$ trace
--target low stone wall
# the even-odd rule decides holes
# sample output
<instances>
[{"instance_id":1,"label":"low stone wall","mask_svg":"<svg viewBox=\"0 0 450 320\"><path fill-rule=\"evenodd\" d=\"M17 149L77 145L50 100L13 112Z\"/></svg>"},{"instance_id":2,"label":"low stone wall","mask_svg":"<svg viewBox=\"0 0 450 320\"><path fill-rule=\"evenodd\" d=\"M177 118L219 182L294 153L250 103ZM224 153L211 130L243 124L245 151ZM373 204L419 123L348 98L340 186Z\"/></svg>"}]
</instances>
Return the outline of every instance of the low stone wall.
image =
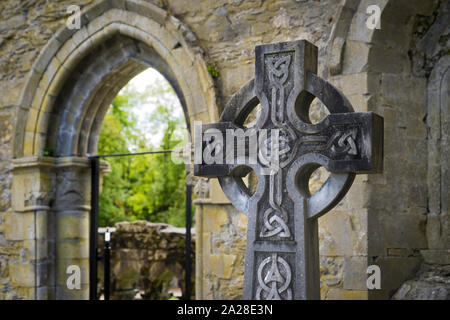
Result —
<instances>
[{"instance_id":1,"label":"low stone wall","mask_svg":"<svg viewBox=\"0 0 450 320\"><path fill-rule=\"evenodd\" d=\"M166 224L139 221L135 222L121 222L115 224L116 231L111 235L111 299L149 299L153 300L170 298L170 291L175 295L181 294L178 285L184 293L185 275L185 229L176 227ZM102 292L103 286L103 261L99 261L99 287ZM192 251L192 279L194 279L194 262L195 242L193 233L193 239L191 243ZM102 235L99 241L99 248L103 251L104 244ZM192 292L194 292L194 286L192 282Z\"/></svg>"},{"instance_id":2,"label":"low stone wall","mask_svg":"<svg viewBox=\"0 0 450 320\"><path fill-rule=\"evenodd\" d=\"M424 263L416 276L412 279L405 282L392 297L393 300L450 300L450 265L428 264Z\"/></svg>"}]
</instances>

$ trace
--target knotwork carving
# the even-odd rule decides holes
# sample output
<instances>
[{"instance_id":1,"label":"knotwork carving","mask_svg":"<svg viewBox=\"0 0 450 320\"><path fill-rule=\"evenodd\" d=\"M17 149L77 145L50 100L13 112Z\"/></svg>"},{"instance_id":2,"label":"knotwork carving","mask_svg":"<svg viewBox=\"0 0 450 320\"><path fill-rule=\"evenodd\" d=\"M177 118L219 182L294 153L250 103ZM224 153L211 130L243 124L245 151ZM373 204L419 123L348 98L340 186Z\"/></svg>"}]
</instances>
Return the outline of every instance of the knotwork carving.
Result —
<instances>
[{"instance_id":1,"label":"knotwork carving","mask_svg":"<svg viewBox=\"0 0 450 320\"><path fill-rule=\"evenodd\" d=\"M292 300L292 291L290 287L292 275L291 269L287 261L281 257L276 252L262 261L258 267L257 274L258 286L256 292L256 300ZM280 272L279 266L283 267L283 273Z\"/></svg>"},{"instance_id":2,"label":"knotwork carving","mask_svg":"<svg viewBox=\"0 0 450 320\"><path fill-rule=\"evenodd\" d=\"M273 110L271 116L273 123L277 126L282 126L284 121L285 107L285 90L284 86L288 78L289 74L289 68L291 60L291 55L285 55L280 58L271 60L267 63L268 71L268 75L270 82L272 86L271 93L271 102Z\"/></svg>"},{"instance_id":3,"label":"knotwork carving","mask_svg":"<svg viewBox=\"0 0 450 320\"><path fill-rule=\"evenodd\" d=\"M282 238L287 238L291 236L289 229L287 225L287 215L282 207L278 206L276 209L272 208L267 209L264 214L263 221L264 221L264 225L263 229L260 234L261 237L271 237L277 235Z\"/></svg>"},{"instance_id":4,"label":"knotwork carving","mask_svg":"<svg viewBox=\"0 0 450 320\"><path fill-rule=\"evenodd\" d=\"M279 133L267 138L261 147L262 161L266 161L273 170L270 177L270 192L269 203L271 207L264 212L263 220L264 224L259 235L264 238L275 236L282 238L289 238L291 233L287 224L288 220L288 216L282 206L283 199L282 188L283 181L282 174L278 173L279 169L285 167L292 159L296 152L296 147L291 148L290 143L297 138L288 126L286 130L284 115L285 113L285 85L289 75L289 68L291 61L291 55L289 54L273 59L269 59L267 64L269 81L272 87L271 92L271 101L272 109L271 116L273 124L279 128Z\"/></svg>"},{"instance_id":5,"label":"knotwork carving","mask_svg":"<svg viewBox=\"0 0 450 320\"><path fill-rule=\"evenodd\" d=\"M345 133L341 133L340 131L336 132L334 139L331 139L331 144L338 138L339 138L338 143L338 148L334 145L332 145L331 150L333 152L338 154L341 153L347 153L351 155L357 155L358 153L357 148L355 143L357 132L357 128L353 128L351 129Z\"/></svg>"},{"instance_id":6,"label":"knotwork carving","mask_svg":"<svg viewBox=\"0 0 450 320\"><path fill-rule=\"evenodd\" d=\"M299 139L299 144L310 145L311 147L310 151L319 151L330 150L334 154L341 154L346 153L350 155L358 155L358 149L356 145L356 140L357 136L358 128L354 127L355 128L351 128L344 132L338 130L329 138L326 136L319 135L315 136L310 135L304 136ZM337 140L337 146L335 145Z\"/></svg>"},{"instance_id":7,"label":"knotwork carving","mask_svg":"<svg viewBox=\"0 0 450 320\"><path fill-rule=\"evenodd\" d=\"M263 219L264 223L263 227L261 231L260 236L264 238L275 236L277 235L282 238L288 238L292 235L287 225L288 220L288 216L284 209L281 207L282 201L282 174L278 173L270 175L269 196L269 203L271 207L265 211Z\"/></svg>"},{"instance_id":8,"label":"knotwork carving","mask_svg":"<svg viewBox=\"0 0 450 320\"><path fill-rule=\"evenodd\" d=\"M293 142L296 138L295 134L288 126L287 130L283 129L278 129L272 130L271 135L264 139L260 146L259 153L259 158L262 164L268 167L272 167L274 171L284 167L291 162L294 155L296 151L296 146ZM292 143L295 146L291 147Z\"/></svg>"}]
</instances>

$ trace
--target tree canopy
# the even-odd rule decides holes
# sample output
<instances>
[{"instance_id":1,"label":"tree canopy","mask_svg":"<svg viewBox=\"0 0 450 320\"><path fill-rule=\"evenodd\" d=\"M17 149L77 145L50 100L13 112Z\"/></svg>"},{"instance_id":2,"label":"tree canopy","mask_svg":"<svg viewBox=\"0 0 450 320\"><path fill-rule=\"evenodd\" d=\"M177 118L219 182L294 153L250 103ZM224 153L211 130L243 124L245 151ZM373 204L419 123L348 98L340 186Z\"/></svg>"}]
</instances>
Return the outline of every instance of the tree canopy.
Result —
<instances>
[{"instance_id":1,"label":"tree canopy","mask_svg":"<svg viewBox=\"0 0 450 320\"><path fill-rule=\"evenodd\" d=\"M185 225L185 165L172 163L170 154L155 154L153 155L113 157L107 159L111 167L111 172L104 176L99 206L99 226L110 226L119 221L126 221L145 220L153 222L162 222L181 227ZM142 152L160 150L170 150L187 138L186 124L184 118L177 108L181 108L174 92L168 82L159 80L148 84L144 92L140 91L131 84L122 89L115 99L105 117L100 135L98 150L99 155ZM143 108L147 108L152 106L152 111L150 115L141 112Z\"/></svg>"}]
</instances>

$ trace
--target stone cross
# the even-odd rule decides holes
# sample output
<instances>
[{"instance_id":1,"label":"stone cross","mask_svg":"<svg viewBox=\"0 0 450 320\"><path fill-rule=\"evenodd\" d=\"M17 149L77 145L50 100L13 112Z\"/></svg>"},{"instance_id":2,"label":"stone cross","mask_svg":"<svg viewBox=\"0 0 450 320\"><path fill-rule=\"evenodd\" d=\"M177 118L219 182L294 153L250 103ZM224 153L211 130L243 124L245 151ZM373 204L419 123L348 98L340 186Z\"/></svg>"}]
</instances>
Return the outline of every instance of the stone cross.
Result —
<instances>
[{"instance_id":1,"label":"stone cross","mask_svg":"<svg viewBox=\"0 0 450 320\"><path fill-rule=\"evenodd\" d=\"M347 99L329 83L317 76L317 47L303 40L256 46L255 51L255 77L232 97L221 116L219 123L195 126L195 151L194 174L200 176L217 177L224 192L238 209L248 215L247 247L245 260L244 299L320 299L318 229L318 218L333 208L347 193L357 173L378 173L382 171L383 149L383 118L373 113L356 113ZM329 178L317 192L311 195L308 185L311 174L321 165L331 172ZM324 120L312 125L308 115L310 105L315 97L321 100L330 113ZM261 113L253 129L244 127L244 121L259 102L261 106ZM241 180L252 169L258 177L256 191L252 194ZM238 148L245 145L244 152ZM226 139L220 137L227 134Z\"/></svg>"}]
</instances>

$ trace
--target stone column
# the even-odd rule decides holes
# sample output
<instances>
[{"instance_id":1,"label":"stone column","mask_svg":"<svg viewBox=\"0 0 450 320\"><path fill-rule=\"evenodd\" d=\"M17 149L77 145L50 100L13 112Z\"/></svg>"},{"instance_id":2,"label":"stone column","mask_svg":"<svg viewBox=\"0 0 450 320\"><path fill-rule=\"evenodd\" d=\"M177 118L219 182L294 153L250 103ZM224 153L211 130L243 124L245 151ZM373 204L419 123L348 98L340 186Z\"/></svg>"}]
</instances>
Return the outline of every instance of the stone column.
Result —
<instances>
[{"instance_id":1,"label":"stone column","mask_svg":"<svg viewBox=\"0 0 450 320\"><path fill-rule=\"evenodd\" d=\"M12 188L12 212L5 215L5 237L7 241L13 244L13 258L10 262L9 272L12 286L18 288L19 298L28 299L89 299L89 235L91 180L90 164L88 158L72 157L57 158L34 156L14 160ZM68 289L67 280L71 274L67 274L67 268L71 265L79 266L81 273L81 289ZM101 161L101 176L109 170L107 162Z\"/></svg>"},{"instance_id":2,"label":"stone column","mask_svg":"<svg viewBox=\"0 0 450 320\"><path fill-rule=\"evenodd\" d=\"M428 210L426 226L426 231L428 246L428 250L421 250L422 255L427 263L446 264L450 264L450 227L449 208L450 204L449 189L449 185L450 177L448 165L450 161L449 126L450 128L450 92L448 88L450 87L450 56L444 56L438 62L431 73L428 84L427 114L428 136L428 157L427 176L428 192L427 196L428 202Z\"/></svg>"},{"instance_id":3,"label":"stone column","mask_svg":"<svg viewBox=\"0 0 450 320\"><path fill-rule=\"evenodd\" d=\"M65 157L56 159L56 180L55 203L52 208L55 218L55 227L56 243L55 247L56 269L56 299L89 299L89 223L91 191L91 181L90 164L88 158L70 157ZM80 289L69 289L67 285L67 280L70 274L67 274L67 268L72 265L79 267L81 274L81 285Z\"/></svg>"},{"instance_id":4,"label":"stone column","mask_svg":"<svg viewBox=\"0 0 450 320\"><path fill-rule=\"evenodd\" d=\"M195 255L195 296L196 300L204 299L203 286L203 276L204 278L203 264L204 258L203 253L204 249L203 238L203 202L208 202L209 190L209 184L207 178L193 178L192 171L188 177L192 179L192 184L194 184L194 190L195 198L194 203L196 208L195 211L195 232L197 236L196 238Z\"/></svg>"},{"instance_id":5,"label":"stone column","mask_svg":"<svg viewBox=\"0 0 450 320\"><path fill-rule=\"evenodd\" d=\"M17 287L22 299L54 299L54 264L52 248L53 244L52 231L52 214L50 210L51 201L54 195L54 184L55 176L53 170L55 166L55 158L34 156L14 160L12 187L12 205L13 211L5 217L5 238L13 244L16 252L11 261L9 270L12 286Z\"/></svg>"}]
</instances>

